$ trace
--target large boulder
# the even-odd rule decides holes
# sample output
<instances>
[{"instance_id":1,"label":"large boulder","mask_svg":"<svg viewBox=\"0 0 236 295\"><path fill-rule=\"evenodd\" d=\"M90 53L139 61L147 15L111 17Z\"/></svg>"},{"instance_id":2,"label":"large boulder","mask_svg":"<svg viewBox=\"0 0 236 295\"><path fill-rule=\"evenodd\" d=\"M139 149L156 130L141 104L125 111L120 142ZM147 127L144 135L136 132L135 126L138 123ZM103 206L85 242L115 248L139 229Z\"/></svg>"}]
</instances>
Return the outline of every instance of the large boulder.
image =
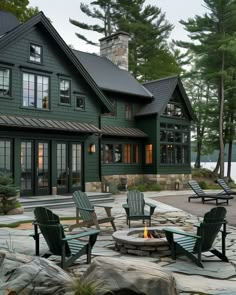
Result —
<instances>
[{"instance_id":1,"label":"large boulder","mask_svg":"<svg viewBox=\"0 0 236 295\"><path fill-rule=\"evenodd\" d=\"M27 256L23 254L15 253L11 253L4 250L0 250L0 294L22 294L26 295L31 294L35 294L39 295L44 294L48 294L61 295L66 293L67 287L71 281L71 277L64 271L54 263L51 261L43 258L37 257Z\"/></svg>"},{"instance_id":2,"label":"large boulder","mask_svg":"<svg viewBox=\"0 0 236 295\"><path fill-rule=\"evenodd\" d=\"M91 265L84 274L84 277L89 280L103 281L103 286L101 291L99 291L99 295L111 294L122 295L157 295L174 295L178 294L175 284L175 281L171 273L163 270L154 263L134 260L111 258L98 257L93 260Z\"/></svg>"}]
</instances>

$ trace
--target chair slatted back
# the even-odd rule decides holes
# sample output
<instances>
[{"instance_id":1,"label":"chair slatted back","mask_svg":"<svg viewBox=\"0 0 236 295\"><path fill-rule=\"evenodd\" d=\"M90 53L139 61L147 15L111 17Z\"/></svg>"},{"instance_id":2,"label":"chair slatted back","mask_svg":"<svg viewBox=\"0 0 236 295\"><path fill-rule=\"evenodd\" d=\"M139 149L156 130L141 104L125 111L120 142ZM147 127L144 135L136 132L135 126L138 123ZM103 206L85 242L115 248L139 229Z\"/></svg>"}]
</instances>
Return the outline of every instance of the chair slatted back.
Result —
<instances>
[{"instance_id":1,"label":"chair slatted back","mask_svg":"<svg viewBox=\"0 0 236 295\"><path fill-rule=\"evenodd\" d=\"M217 207L212 209L204 215L204 218L197 230L197 235L198 235L202 237L202 252L210 250L222 226L225 221L226 213L226 209L223 207ZM199 242L197 240L194 250L196 250Z\"/></svg>"},{"instance_id":2,"label":"chair slatted back","mask_svg":"<svg viewBox=\"0 0 236 295\"><path fill-rule=\"evenodd\" d=\"M40 230L51 252L55 255L61 255L62 251L62 248L61 239L65 237L65 235L63 227L60 223L60 221L59 217L50 210L46 208L42 207L37 207L39 208L35 208L34 213L35 217L35 221L38 225ZM68 245L66 242L66 253L67 257L70 253L70 250Z\"/></svg>"},{"instance_id":3,"label":"chair slatted back","mask_svg":"<svg viewBox=\"0 0 236 295\"><path fill-rule=\"evenodd\" d=\"M190 180L192 181L188 181L188 183L192 190L199 196L205 196L205 192L203 191L199 185L195 180Z\"/></svg>"},{"instance_id":4,"label":"chair slatted back","mask_svg":"<svg viewBox=\"0 0 236 295\"><path fill-rule=\"evenodd\" d=\"M145 207L144 195L142 192L135 190L131 191L128 191L127 196L127 202L129 209L129 216L143 216L144 214L144 205Z\"/></svg>"},{"instance_id":5,"label":"chair slatted back","mask_svg":"<svg viewBox=\"0 0 236 295\"><path fill-rule=\"evenodd\" d=\"M232 194L233 192L229 186L227 185L223 179L217 179L217 182L228 195Z\"/></svg>"},{"instance_id":6,"label":"chair slatted back","mask_svg":"<svg viewBox=\"0 0 236 295\"><path fill-rule=\"evenodd\" d=\"M73 199L76 205L79 210L80 216L83 221L90 221L91 219L91 212L86 211L86 209L90 209L93 210L94 208L90 202L86 193L83 192L78 190L73 193Z\"/></svg>"}]
</instances>

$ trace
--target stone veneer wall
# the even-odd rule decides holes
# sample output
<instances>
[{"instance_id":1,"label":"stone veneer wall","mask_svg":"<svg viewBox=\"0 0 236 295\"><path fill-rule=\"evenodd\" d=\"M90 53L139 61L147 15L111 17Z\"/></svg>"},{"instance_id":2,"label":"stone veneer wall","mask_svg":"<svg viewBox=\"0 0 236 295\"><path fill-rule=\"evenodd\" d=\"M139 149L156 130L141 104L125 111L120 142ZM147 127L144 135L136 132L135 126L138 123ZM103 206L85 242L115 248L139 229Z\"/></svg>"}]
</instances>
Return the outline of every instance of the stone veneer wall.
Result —
<instances>
[{"instance_id":1,"label":"stone veneer wall","mask_svg":"<svg viewBox=\"0 0 236 295\"><path fill-rule=\"evenodd\" d=\"M112 183L114 184L121 185L121 179L123 178L127 178L128 186L133 186L138 184L142 181L146 181L159 184L163 190L181 190L187 188L187 182L192 179L192 174L176 174L158 175L160 174L154 175L151 174L147 175L148 174L142 175L139 174L135 175L117 175L103 176L102 181L102 191L108 191L107 186Z\"/></svg>"},{"instance_id":2,"label":"stone veneer wall","mask_svg":"<svg viewBox=\"0 0 236 295\"><path fill-rule=\"evenodd\" d=\"M88 182L86 183L85 184L85 191L88 192L100 192L102 191L101 182Z\"/></svg>"}]
</instances>

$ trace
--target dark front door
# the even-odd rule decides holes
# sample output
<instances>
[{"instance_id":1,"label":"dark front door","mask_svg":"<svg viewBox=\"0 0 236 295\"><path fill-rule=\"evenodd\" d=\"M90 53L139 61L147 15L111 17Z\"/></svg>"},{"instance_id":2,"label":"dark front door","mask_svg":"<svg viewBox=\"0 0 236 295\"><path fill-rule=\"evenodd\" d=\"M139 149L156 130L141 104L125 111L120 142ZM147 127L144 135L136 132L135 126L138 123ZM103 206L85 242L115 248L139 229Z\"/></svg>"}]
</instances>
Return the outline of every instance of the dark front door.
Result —
<instances>
[{"instance_id":1,"label":"dark front door","mask_svg":"<svg viewBox=\"0 0 236 295\"><path fill-rule=\"evenodd\" d=\"M58 142L56 150L57 156L57 194L64 194L69 193L82 188L82 147L81 143Z\"/></svg>"},{"instance_id":2,"label":"dark front door","mask_svg":"<svg viewBox=\"0 0 236 295\"><path fill-rule=\"evenodd\" d=\"M21 154L20 158L21 166L21 196L28 195L43 195L50 194L50 184L49 161L49 142L44 141L26 140L22 140L20 146Z\"/></svg>"}]
</instances>

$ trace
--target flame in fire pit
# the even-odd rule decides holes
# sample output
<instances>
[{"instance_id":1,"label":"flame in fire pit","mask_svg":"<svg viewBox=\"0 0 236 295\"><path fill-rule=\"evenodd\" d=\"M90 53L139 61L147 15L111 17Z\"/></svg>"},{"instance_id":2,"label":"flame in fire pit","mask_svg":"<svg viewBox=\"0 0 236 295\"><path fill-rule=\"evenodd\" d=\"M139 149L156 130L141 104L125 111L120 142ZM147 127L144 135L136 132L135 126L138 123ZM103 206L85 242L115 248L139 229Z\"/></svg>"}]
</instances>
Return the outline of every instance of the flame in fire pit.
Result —
<instances>
[{"instance_id":1,"label":"flame in fire pit","mask_svg":"<svg viewBox=\"0 0 236 295\"><path fill-rule=\"evenodd\" d=\"M145 239L149 239L162 238L162 234L160 233L156 230L151 230L149 231L147 227L147 225L145 222L144 227L143 238Z\"/></svg>"},{"instance_id":2,"label":"flame in fire pit","mask_svg":"<svg viewBox=\"0 0 236 295\"><path fill-rule=\"evenodd\" d=\"M143 235L144 239L145 239L149 238L147 226L146 222L144 225L144 234Z\"/></svg>"}]
</instances>

